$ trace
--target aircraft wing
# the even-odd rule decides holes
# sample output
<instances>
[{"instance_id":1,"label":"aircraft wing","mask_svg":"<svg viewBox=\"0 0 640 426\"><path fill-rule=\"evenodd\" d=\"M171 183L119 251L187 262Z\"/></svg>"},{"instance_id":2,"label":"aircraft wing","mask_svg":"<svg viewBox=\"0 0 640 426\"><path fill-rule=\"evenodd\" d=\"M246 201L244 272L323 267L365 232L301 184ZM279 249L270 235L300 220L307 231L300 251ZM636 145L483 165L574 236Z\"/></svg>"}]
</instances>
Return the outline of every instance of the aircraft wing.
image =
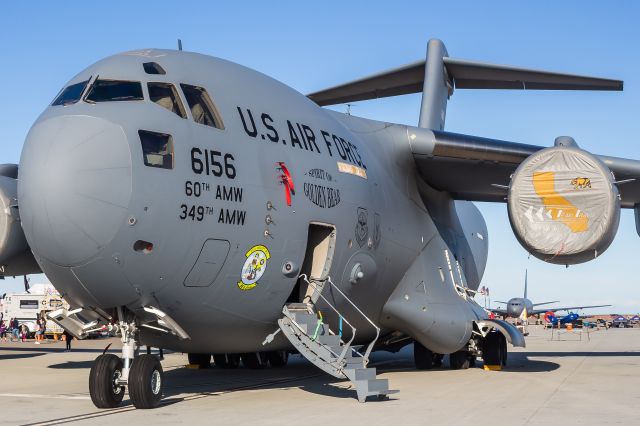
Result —
<instances>
[{"instance_id":1,"label":"aircraft wing","mask_svg":"<svg viewBox=\"0 0 640 426\"><path fill-rule=\"evenodd\" d=\"M529 315L534 315L542 313L550 312L565 311L577 310L582 309L602 307L608 307L613 305L592 305L591 306L587 306L565 307L556 308L542 309L535 309L531 311L533 312L529 312Z\"/></svg>"},{"instance_id":2,"label":"aircraft wing","mask_svg":"<svg viewBox=\"0 0 640 426\"><path fill-rule=\"evenodd\" d=\"M448 132L431 130L434 139L430 142L417 144L412 147L417 166L424 180L437 190L449 192L457 200L505 202L510 178L519 164L529 156L545 147L458 134ZM617 186L621 197L621 208L633 208L640 203L640 161L601 155L596 155L614 174L616 181L624 183Z\"/></svg>"},{"instance_id":3,"label":"aircraft wing","mask_svg":"<svg viewBox=\"0 0 640 426\"><path fill-rule=\"evenodd\" d=\"M486 309L496 314L501 315L507 315L507 311L506 309L494 308L490 308Z\"/></svg>"}]
</instances>

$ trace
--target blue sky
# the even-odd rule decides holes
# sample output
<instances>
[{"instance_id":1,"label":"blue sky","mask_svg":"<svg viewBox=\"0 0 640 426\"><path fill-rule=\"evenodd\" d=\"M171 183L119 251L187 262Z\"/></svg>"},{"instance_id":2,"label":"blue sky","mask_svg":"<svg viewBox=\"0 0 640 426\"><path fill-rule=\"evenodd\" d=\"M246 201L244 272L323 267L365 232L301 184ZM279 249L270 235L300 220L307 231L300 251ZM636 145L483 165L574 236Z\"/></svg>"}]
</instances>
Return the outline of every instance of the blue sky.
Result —
<instances>
[{"instance_id":1,"label":"blue sky","mask_svg":"<svg viewBox=\"0 0 640 426\"><path fill-rule=\"evenodd\" d=\"M120 51L148 47L175 48L177 39L182 38L185 50L218 56L256 69L306 93L423 58L428 38L442 38L452 57L623 79L626 85L624 93L554 92L457 91L449 104L446 130L540 145L551 145L556 135L572 135L583 148L603 154L640 159L637 115L640 108L639 2L627 1L580 1L386 2L365 1L279 2L233 2L226 6L213 2L123 1L97 2L4 2L0 10L0 33L3 45L0 73L5 101L0 103L2 162L18 162L23 140L35 119L72 75L101 58ZM560 300L565 304L614 303L611 311L634 313L640 311L640 301L635 263L640 243L630 211L623 211L617 239L602 257L587 264L566 268L530 259L511 234L505 204L480 204L490 230L490 257L483 284L491 288L492 299L504 300L522 293L525 267L529 269L529 296L535 301ZM406 124L417 124L420 96L414 95L359 103L351 107L354 115ZM5 280L0 286L7 290L20 290L22 281Z\"/></svg>"}]
</instances>

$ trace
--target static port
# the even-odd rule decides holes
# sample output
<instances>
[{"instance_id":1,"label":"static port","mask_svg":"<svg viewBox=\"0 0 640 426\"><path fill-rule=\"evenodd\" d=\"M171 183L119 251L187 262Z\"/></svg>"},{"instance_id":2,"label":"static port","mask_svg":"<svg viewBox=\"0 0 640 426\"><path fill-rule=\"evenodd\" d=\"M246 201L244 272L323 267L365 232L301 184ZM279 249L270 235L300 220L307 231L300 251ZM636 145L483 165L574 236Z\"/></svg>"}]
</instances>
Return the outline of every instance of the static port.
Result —
<instances>
[{"instance_id":1,"label":"static port","mask_svg":"<svg viewBox=\"0 0 640 426\"><path fill-rule=\"evenodd\" d=\"M139 240L134 243L133 248L136 252L140 252L144 254L148 254L152 252L153 248L153 243L148 242L143 240Z\"/></svg>"}]
</instances>

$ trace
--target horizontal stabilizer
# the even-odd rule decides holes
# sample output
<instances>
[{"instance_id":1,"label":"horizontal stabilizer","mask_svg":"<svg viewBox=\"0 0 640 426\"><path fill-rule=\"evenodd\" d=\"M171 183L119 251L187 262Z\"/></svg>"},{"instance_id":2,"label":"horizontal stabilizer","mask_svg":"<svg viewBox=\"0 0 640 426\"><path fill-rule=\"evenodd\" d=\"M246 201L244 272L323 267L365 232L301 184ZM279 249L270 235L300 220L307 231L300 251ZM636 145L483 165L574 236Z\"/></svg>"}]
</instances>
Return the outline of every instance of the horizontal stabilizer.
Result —
<instances>
[{"instance_id":1,"label":"horizontal stabilizer","mask_svg":"<svg viewBox=\"0 0 640 426\"><path fill-rule=\"evenodd\" d=\"M451 87L461 89L508 89L531 90L592 90L619 91L623 90L623 81L600 78L499 65L444 57L443 60ZM309 98L321 106L423 92L425 69L425 61L423 60L310 94Z\"/></svg>"}]
</instances>

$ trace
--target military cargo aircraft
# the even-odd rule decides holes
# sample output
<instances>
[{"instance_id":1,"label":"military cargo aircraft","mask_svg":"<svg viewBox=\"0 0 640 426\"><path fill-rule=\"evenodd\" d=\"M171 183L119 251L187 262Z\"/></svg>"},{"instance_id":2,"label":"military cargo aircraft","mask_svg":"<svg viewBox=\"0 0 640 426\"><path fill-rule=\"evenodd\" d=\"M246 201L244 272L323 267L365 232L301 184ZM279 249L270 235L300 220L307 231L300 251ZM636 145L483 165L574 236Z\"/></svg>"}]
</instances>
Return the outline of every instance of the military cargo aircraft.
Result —
<instances>
[{"instance_id":1,"label":"military cargo aircraft","mask_svg":"<svg viewBox=\"0 0 640 426\"><path fill-rule=\"evenodd\" d=\"M556 303L559 301L542 302L540 303L534 303L529 299L527 297L527 271L525 271L524 292L523 297L515 297L510 299L506 302L496 301L496 303L506 304L506 308L491 308L490 311L502 316L522 319L523 321L527 321L528 316L551 312L577 310L582 309L612 306L610 305L594 305L586 306L564 307L559 307L539 309L535 309L534 307Z\"/></svg>"},{"instance_id":2,"label":"military cargo aircraft","mask_svg":"<svg viewBox=\"0 0 640 426\"><path fill-rule=\"evenodd\" d=\"M164 384L162 368L156 356L138 353L141 344L187 352L191 362L208 365L212 356L221 367L285 365L288 351L296 350L328 374L352 380L359 401L387 395L392 391L368 364L371 350L395 350L414 341L417 368L430 368L448 354L451 369L468 368L479 355L486 364L505 364L508 343L524 347L524 338L514 326L494 319L472 299L485 269L489 240L484 219L472 201L507 202L512 228L525 249L546 262L572 264L593 259L606 249L616 233L620 210L640 203L640 162L586 153L570 137L559 137L551 148L444 132L447 101L457 89L623 90L621 81L525 69L450 58L441 40L430 40L425 60L304 96L293 89L258 72L224 60L195 53L152 49L127 52L103 59L74 76L38 118L26 138L19 165L4 165L0 189L4 212L0 258L6 275L44 272L72 307L49 315L78 338L106 324L122 337L122 355L99 355L90 371L89 390L95 406L105 408L119 406L126 390L137 409L159 406ZM410 126L370 120L328 110L321 106L422 92L419 125Z\"/></svg>"}]
</instances>

